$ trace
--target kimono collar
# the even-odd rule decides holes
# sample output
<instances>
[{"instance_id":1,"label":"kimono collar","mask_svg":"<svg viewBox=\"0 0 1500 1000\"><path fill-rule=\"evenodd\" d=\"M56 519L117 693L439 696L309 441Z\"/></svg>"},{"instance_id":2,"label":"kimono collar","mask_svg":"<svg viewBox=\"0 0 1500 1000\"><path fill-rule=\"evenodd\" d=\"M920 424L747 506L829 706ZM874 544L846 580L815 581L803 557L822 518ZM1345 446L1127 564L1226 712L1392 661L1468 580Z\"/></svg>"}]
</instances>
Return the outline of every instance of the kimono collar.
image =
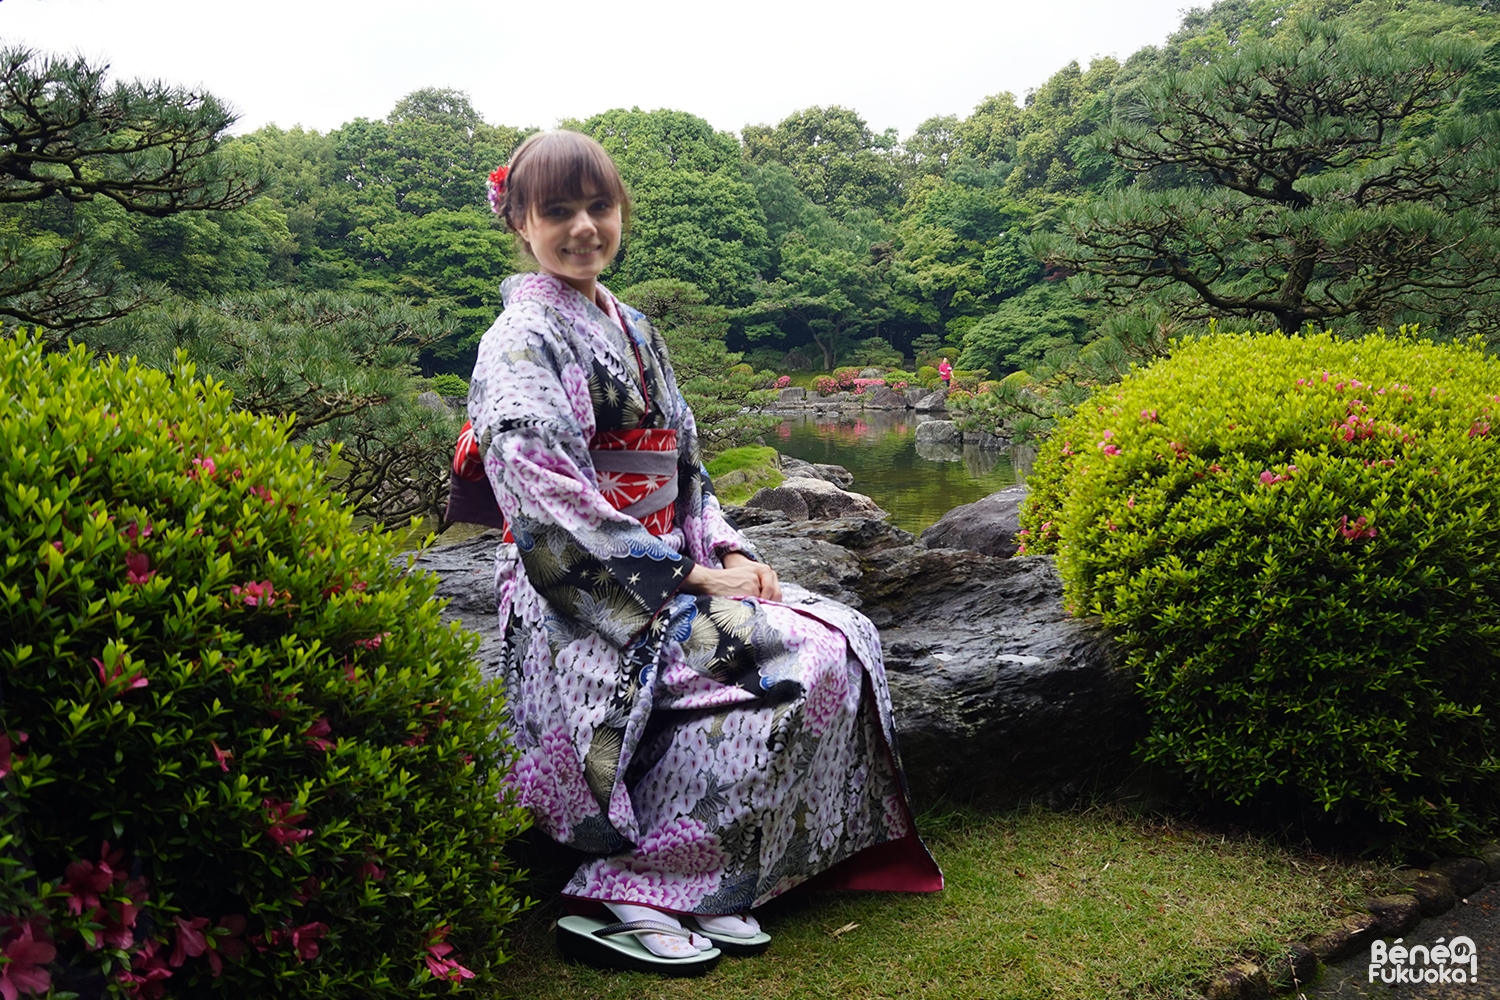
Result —
<instances>
[{"instance_id":1,"label":"kimono collar","mask_svg":"<svg viewBox=\"0 0 1500 1000\"><path fill-rule=\"evenodd\" d=\"M500 284L504 307L524 301L534 301L553 308L569 320L603 325L618 331L618 326L595 302L591 302L569 284L554 276L541 272L512 275ZM613 299L629 336L643 348L645 344L635 325L636 312L615 297L601 283L597 287L604 295Z\"/></svg>"}]
</instances>

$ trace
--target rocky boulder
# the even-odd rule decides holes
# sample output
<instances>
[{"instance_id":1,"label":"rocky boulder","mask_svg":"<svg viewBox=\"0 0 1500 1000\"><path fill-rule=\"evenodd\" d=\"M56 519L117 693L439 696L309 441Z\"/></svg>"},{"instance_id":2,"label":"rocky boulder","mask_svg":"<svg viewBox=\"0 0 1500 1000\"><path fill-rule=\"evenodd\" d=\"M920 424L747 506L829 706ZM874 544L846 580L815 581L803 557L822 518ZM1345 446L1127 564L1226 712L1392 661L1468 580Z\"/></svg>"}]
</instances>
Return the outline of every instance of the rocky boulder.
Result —
<instances>
[{"instance_id":1,"label":"rocky boulder","mask_svg":"<svg viewBox=\"0 0 1500 1000\"><path fill-rule=\"evenodd\" d=\"M783 455L778 457L780 469L785 477L799 477L820 479L829 482L842 489L846 489L854 483L854 476L842 466L830 464L812 463L799 459Z\"/></svg>"},{"instance_id":2,"label":"rocky boulder","mask_svg":"<svg viewBox=\"0 0 1500 1000\"><path fill-rule=\"evenodd\" d=\"M807 390L802 387L789 387L779 390L778 399L781 402L799 402L804 401L807 397Z\"/></svg>"},{"instance_id":3,"label":"rocky boulder","mask_svg":"<svg viewBox=\"0 0 1500 1000\"><path fill-rule=\"evenodd\" d=\"M909 387L903 391L902 395L908 406L913 407L931 394L931 390L921 387Z\"/></svg>"},{"instance_id":4,"label":"rocky boulder","mask_svg":"<svg viewBox=\"0 0 1500 1000\"><path fill-rule=\"evenodd\" d=\"M933 444L956 443L962 440L961 433L953 421L943 420L929 420L917 425L915 436L915 441L919 444Z\"/></svg>"},{"instance_id":5,"label":"rocky boulder","mask_svg":"<svg viewBox=\"0 0 1500 1000\"><path fill-rule=\"evenodd\" d=\"M881 513L873 500L862 494L848 492L823 479L800 476L788 476L776 490L763 489L747 500L747 506L758 507L766 506L785 511L796 520L795 513L796 505L785 494L797 494L807 509L806 518L819 519L833 518L852 513L860 513L871 516Z\"/></svg>"},{"instance_id":6,"label":"rocky boulder","mask_svg":"<svg viewBox=\"0 0 1500 1000\"><path fill-rule=\"evenodd\" d=\"M1018 549L1019 513L1027 492L1025 485L1016 485L1001 490L973 503L954 508L920 534L920 543L930 548L964 549L1002 558L1014 555Z\"/></svg>"},{"instance_id":7,"label":"rocky boulder","mask_svg":"<svg viewBox=\"0 0 1500 1000\"><path fill-rule=\"evenodd\" d=\"M946 410L946 400L947 392L944 388L929 392L912 405L917 412L934 412Z\"/></svg>"},{"instance_id":8,"label":"rocky boulder","mask_svg":"<svg viewBox=\"0 0 1500 1000\"><path fill-rule=\"evenodd\" d=\"M904 397L899 393L887 386L880 386L865 390L865 408L878 409L903 410L907 408L907 403Z\"/></svg>"}]
</instances>

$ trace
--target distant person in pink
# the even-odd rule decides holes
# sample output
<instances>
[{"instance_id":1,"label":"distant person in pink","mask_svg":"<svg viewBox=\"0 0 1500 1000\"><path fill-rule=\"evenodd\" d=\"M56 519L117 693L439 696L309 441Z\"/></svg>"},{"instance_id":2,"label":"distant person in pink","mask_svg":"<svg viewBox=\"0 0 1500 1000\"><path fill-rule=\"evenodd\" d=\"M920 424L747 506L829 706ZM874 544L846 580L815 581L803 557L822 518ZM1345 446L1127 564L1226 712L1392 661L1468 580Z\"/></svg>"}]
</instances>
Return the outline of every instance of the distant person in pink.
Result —
<instances>
[{"instance_id":1,"label":"distant person in pink","mask_svg":"<svg viewBox=\"0 0 1500 1000\"><path fill-rule=\"evenodd\" d=\"M943 383L945 390L951 388L951 382L953 369L947 358L945 357L940 360L938 368L938 372Z\"/></svg>"}]
</instances>

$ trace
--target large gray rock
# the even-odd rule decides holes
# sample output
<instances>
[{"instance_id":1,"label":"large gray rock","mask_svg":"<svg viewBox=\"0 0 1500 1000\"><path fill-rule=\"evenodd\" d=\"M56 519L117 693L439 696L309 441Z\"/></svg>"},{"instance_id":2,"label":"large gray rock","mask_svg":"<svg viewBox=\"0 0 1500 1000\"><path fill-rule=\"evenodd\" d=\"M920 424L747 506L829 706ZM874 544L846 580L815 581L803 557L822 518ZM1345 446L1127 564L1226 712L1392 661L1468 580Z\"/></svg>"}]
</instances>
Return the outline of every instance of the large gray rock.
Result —
<instances>
[{"instance_id":1,"label":"large gray rock","mask_svg":"<svg viewBox=\"0 0 1500 1000\"><path fill-rule=\"evenodd\" d=\"M944 411L946 406L947 389L938 389L927 394L912 406L918 412L931 412Z\"/></svg>"},{"instance_id":2,"label":"large gray rock","mask_svg":"<svg viewBox=\"0 0 1500 1000\"><path fill-rule=\"evenodd\" d=\"M904 397L899 393L887 386L879 386L865 391L865 408L876 409L903 410L907 408L907 403Z\"/></svg>"},{"instance_id":3,"label":"large gray rock","mask_svg":"<svg viewBox=\"0 0 1500 1000\"><path fill-rule=\"evenodd\" d=\"M869 367L861 370L858 377L865 379L883 378L886 374L885 370L877 367Z\"/></svg>"},{"instance_id":4,"label":"large gray rock","mask_svg":"<svg viewBox=\"0 0 1500 1000\"><path fill-rule=\"evenodd\" d=\"M419 405L434 412L447 414L449 407L442 396L433 391L429 390L421 393L417 396L416 400Z\"/></svg>"},{"instance_id":5,"label":"large gray rock","mask_svg":"<svg viewBox=\"0 0 1500 1000\"><path fill-rule=\"evenodd\" d=\"M908 405L913 407L922 400L931 394L931 390L919 386L917 387L909 387L903 391L902 395Z\"/></svg>"},{"instance_id":6,"label":"large gray rock","mask_svg":"<svg viewBox=\"0 0 1500 1000\"><path fill-rule=\"evenodd\" d=\"M778 399L782 402L801 402L806 400L807 396L807 390L802 387L789 387L780 389Z\"/></svg>"},{"instance_id":7,"label":"large gray rock","mask_svg":"<svg viewBox=\"0 0 1500 1000\"><path fill-rule=\"evenodd\" d=\"M962 440L962 435L954 422L946 420L931 420L918 424L915 434L915 441L919 444L935 444L956 443Z\"/></svg>"},{"instance_id":8,"label":"large gray rock","mask_svg":"<svg viewBox=\"0 0 1500 1000\"><path fill-rule=\"evenodd\" d=\"M1062 607L1060 582L1050 559L1041 556L998 559L970 552L911 545L911 536L875 517L856 516L789 523L770 515L744 531L782 578L859 607L881 630L902 757L918 809L944 798L1002 809L1033 800L1063 802L1094 788L1114 789L1131 765L1131 751L1145 723L1132 679L1122 671L1114 642L1089 621L1072 618ZM498 533L490 532L475 539L422 554L417 567L440 572L439 595L451 600L444 613L484 636L480 654L492 672L499 659L493 588L493 555Z\"/></svg>"},{"instance_id":9,"label":"large gray rock","mask_svg":"<svg viewBox=\"0 0 1500 1000\"><path fill-rule=\"evenodd\" d=\"M920 534L921 544L931 548L965 549L1003 558L1014 555L1018 548L1019 510L1028 492L1024 485L1015 485L1001 490L973 503L954 508Z\"/></svg>"},{"instance_id":10,"label":"large gray rock","mask_svg":"<svg viewBox=\"0 0 1500 1000\"><path fill-rule=\"evenodd\" d=\"M745 506L783 512L791 521L803 521L809 517L809 507L801 493L795 490L777 487L759 489L747 502Z\"/></svg>"},{"instance_id":11,"label":"large gray rock","mask_svg":"<svg viewBox=\"0 0 1500 1000\"><path fill-rule=\"evenodd\" d=\"M812 463L785 455L779 457L780 468L785 476L821 479L845 490L854 483L854 476L844 467L832 464Z\"/></svg>"},{"instance_id":12,"label":"large gray rock","mask_svg":"<svg viewBox=\"0 0 1500 1000\"><path fill-rule=\"evenodd\" d=\"M746 503L753 507L771 507L785 511L797 521L795 502L784 499L786 494L797 494L807 509L806 518L821 519L833 518L852 513L874 516L882 513L871 498L862 494L848 492L823 479L793 475L784 479L782 485L774 490L761 490Z\"/></svg>"}]
</instances>

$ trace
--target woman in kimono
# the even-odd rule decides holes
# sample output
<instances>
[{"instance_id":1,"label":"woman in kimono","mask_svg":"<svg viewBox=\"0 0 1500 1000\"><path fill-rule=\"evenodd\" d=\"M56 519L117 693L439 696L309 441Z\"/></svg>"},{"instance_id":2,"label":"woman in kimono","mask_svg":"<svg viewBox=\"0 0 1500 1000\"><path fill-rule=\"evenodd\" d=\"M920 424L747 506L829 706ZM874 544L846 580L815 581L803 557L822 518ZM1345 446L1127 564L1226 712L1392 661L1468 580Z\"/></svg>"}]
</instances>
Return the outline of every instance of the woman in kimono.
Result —
<instances>
[{"instance_id":1,"label":"woman in kimono","mask_svg":"<svg viewBox=\"0 0 1500 1000\"><path fill-rule=\"evenodd\" d=\"M679 393L660 334L596 280L618 251L631 202L604 148L583 134L559 131L530 136L491 178L491 203L540 268L503 282L504 311L482 339L468 399L469 424L456 456L452 518L484 521L497 504L507 532L499 549L496 592L504 640L502 674L518 759L509 779L541 828L558 841L591 853L563 892L573 915L559 922L559 944L568 956L596 964L688 974L707 970L723 951L754 954L769 942L749 910L815 876L823 887L936 891L942 875L916 835L898 761L878 634L867 619L845 606L780 581L724 516L704 470L693 416Z\"/></svg>"}]
</instances>

